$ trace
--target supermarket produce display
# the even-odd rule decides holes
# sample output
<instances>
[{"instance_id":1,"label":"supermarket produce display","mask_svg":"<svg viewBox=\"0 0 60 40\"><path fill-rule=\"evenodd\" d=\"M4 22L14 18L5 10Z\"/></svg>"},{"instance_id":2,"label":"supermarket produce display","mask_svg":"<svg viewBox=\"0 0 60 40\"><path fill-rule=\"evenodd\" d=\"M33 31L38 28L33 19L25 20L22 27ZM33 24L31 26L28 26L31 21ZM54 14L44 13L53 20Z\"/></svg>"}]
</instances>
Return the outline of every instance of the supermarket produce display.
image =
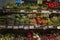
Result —
<instances>
[{"instance_id":1,"label":"supermarket produce display","mask_svg":"<svg viewBox=\"0 0 60 40\"><path fill-rule=\"evenodd\" d=\"M0 40L60 40L60 2L50 2L53 0L17 0L15 4L15 2L9 2L8 4L8 2L3 5L2 9L0 9Z\"/></svg>"},{"instance_id":2,"label":"supermarket produce display","mask_svg":"<svg viewBox=\"0 0 60 40\"><path fill-rule=\"evenodd\" d=\"M10 26L14 27L15 26L20 27L18 26L23 26L24 29L24 26L27 26L29 30L30 26L34 29L35 28L42 29L47 26L48 29L50 25L51 26L53 27L51 28L57 28L57 26L60 26L60 14L58 13L54 13L50 14L46 13L47 14L41 13L34 14L36 13L32 14L34 13L28 14L23 13L19 14L18 13L14 14L9 14L2 16L0 16L0 21L1 19L0 24L1 25L6 25L7 27Z\"/></svg>"},{"instance_id":3,"label":"supermarket produce display","mask_svg":"<svg viewBox=\"0 0 60 40\"><path fill-rule=\"evenodd\" d=\"M3 8L2 12L3 12L1 16L0 17L0 24L1 28L6 28L19 29L43 29L54 28L52 29L57 28L58 29L60 25L60 11L58 10L56 10L48 9L48 6L45 4L22 4L12 3L8 3L4 5ZM4 14L6 15L3 15Z\"/></svg>"}]
</instances>

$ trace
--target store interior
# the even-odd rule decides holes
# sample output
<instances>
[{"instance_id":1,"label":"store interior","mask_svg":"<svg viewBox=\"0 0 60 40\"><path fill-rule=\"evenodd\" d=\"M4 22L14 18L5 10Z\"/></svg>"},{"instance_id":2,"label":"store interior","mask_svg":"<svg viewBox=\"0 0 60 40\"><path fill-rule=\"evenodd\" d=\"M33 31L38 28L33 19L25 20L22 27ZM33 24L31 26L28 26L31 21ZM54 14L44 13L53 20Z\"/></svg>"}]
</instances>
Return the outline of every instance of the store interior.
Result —
<instances>
[{"instance_id":1,"label":"store interior","mask_svg":"<svg viewBox=\"0 0 60 40\"><path fill-rule=\"evenodd\" d=\"M60 40L60 1L59 3L60 0L52 0L54 1L50 0L0 0L0 40Z\"/></svg>"}]
</instances>

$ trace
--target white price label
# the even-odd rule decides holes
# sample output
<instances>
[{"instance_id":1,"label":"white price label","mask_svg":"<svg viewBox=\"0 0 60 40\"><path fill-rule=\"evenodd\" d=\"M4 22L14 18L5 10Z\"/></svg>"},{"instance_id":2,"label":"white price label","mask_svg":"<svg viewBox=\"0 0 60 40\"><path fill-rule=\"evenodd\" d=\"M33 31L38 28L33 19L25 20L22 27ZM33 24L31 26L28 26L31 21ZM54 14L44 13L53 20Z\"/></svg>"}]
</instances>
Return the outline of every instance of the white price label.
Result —
<instances>
[{"instance_id":1,"label":"white price label","mask_svg":"<svg viewBox=\"0 0 60 40\"><path fill-rule=\"evenodd\" d=\"M49 26L49 28L53 28L53 26Z\"/></svg>"},{"instance_id":2,"label":"white price label","mask_svg":"<svg viewBox=\"0 0 60 40\"><path fill-rule=\"evenodd\" d=\"M53 13L57 13L58 12L53 10Z\"/></svg>"},{"instance_id":3,"label":"white price label","mask_svg":"<svg viewBox=\"0 0 60 40\"><path fill-rule=\"evenodd\" d=\"M33 12L37 12L37 10L33 10Z\"/></svg>"},{"instance_id":4,"label":"white price label","mask_svg":"<svg viewBox=\"0 0 60 40\"><path fill-rule=\"evenodd\" d=\"M7 28L12 28L12 26L8 26Z\"/></svg>"},{"instance_id":5,"label":"white price label","mask_svg":"<svg viewBox=\"0 0 60 40\"><path fill-rule=\"evenodd\" d=\"M40 27L42 25L35 25L36 28Z\"/></svg>"},{"instance_id":6,"label":"white price label","mask_svg":"<svg viewBox=\"0 0 60 40\"><path fill-rule=\"evenodd\" d=\"M19 28L23 28L23 26L19 26Z\"/></svg>"},{"instance_id":7,"label":"white price label","mask_svg":"<svg viewBox=\"0 0 60 40\"><path fill-rule=\"evenodd\" d=\"M60 26L57 26L57 29L60 29Z\"/></svg>"},{"instance_id":8,"label":"white price label","mask_svg":"<svg viewBox=\"0 0 60 40\"><path fill-rule=\"evenodd\" d=\"M18 26L14 26L13 29L18 29Z\"/></svg>"},{"instance_id":9,"label":"white price label","mask_svg":"<svg viewBox=\"0 0 60 40\"><path fill-rule=\"evenodd\" d=\"M43 30L47 29L47 27L46 25L43 29L45 29Z\"/></svg>"},{"instance_id":10,"label":"white price label","mask_svg":"<svg viewBox=\"0 0 60 40\"><path fill-rule=\"evenodd\" d=\"M25 10L20 10L20 12L25 12Z\"/></svg>"},{"instance_id":11,"label":"white price label","mask_svg":"<svg viewBox=\"0 0 60 40\"><path fill-rule=\"evenodd\" d=\"M51 12L46 10L42 10L41 13L51 13Z\"/></svg>"},{"instance_id":12,"label":"white price label","mask_svg":"<svg viewBox=\"0 0 60 40\"><path fill-rule=\"evenodd\" d=\"M21 1L21 3L24 3L24 1Z\"/></svg>"},{"instance_id":13,"label":"white price label","mask_svg":"<svg viewBox=\"0 0 60 40\"><path fill-rule=\"evenodd\" d=\"M29 27L28 26L24 26L24 29L29 29Z\"/></svg>"},{"instance_id":14,"label":"white price label","mask_svg":"<svg viewBox=\"0 0 60 40\"><path fill-rule=\"evenodd\" d=\"M30 26L30 29L34 29L34 26Z\"/></svg>"},{"instance_id":15,"label":"white price label","mask_svg":"<svg viewBox=\"0 0 60 40\"><path fill-rule=\"evenodd\" d=\"M60 13L59 11L58 13Z\"/></svg>"}]
</instances>

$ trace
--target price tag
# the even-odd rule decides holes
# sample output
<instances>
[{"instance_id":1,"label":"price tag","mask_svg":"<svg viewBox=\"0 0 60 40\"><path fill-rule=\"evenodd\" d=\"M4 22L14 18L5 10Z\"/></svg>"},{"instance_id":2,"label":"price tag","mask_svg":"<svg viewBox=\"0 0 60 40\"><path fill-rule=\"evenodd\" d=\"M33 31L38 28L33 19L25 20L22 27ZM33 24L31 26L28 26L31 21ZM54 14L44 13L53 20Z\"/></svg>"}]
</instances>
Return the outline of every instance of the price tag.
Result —
<instances>
[{"instance_id":1,"label":"price tag","mask_svg":"<svg viewBox=\"0 0 60 40\"><path fill-rule=\"evenodd\" d=\"M18 29L18 26L14 26L13 29Z\"/></svg>"},{"instance_id":2,"label":"price tag","mask_svg":"<svg viewBox=\"0 0 60 40\"><path fill-rule=\"evenodd\" d=\"M33 10L33 12L37 12L37 10Z\"/></svg>"},{"instance_id":3,"label":"price tag","mask_svg":"<svg viewBox=\"0 0 60 40\"><path fill-rule=\"evenodd\" d=\"M34 26L30 26L30 29L34 29Z\"/></svg>"},{"instance_id":4,"label":"price tag","mask_svg":"<svg viewBox=\"0 0 60 40\"><path fill-rule=\"evenodd\" d=\"M57 26L57 29L60 29L60 26Z\"/></svg>"},{"instance_id":5,"label":"price tag","mask_svg":"<svg viewBox=\"0 0 60 40\"><path fill-rule=\"evenodd\" d=\"M21 4L25 2L23 1L21 1Z\"/></svg>"},{"instance_id":6,"label":"price tag","mask_svg":"<svg viewBox=\"0 0 60 40\"><path fill-rule=\"evenodd\" d=\"M24 26L24 29L29 29L29 27L28 26Z\"/></svg>"},{"instance_id":7,"label":"price tag","mask_svg":"<svg viewBox=\"0 0 60 40\"><path fill-rule=\"evenodd\" d=\"M36 28L40 27L42 25L35 25Z\"/></svg>"},{"instance_id":8,"label":"price tag","mask_svg":"<svg viewBox=\"0 0 60 40\"><path fill-rule=\"evenodd\" d=\"M49 26L49 28L53 28L53 26Z\"/></svg>"},{"instance_id":9,"label":"price tag","mask_svg":"<svg viewBox=\"0 0 60 40\"><path fill-rule=\"evenodd\" d=\"M47 29L47 27L46 25L43 29L45 29L43 30Z\"/></svg>"},{"instance_id":10,"label":"price tag","mask_svg":"<svg viewBox=\"0 0 60 40\"><path fill-rule=\"evenodd\" d=\"M23 26L19 26L19 28L23 28Z\"/></svg>"},{"instance_id":11,"label":"price tag","mask_svg":"<svg viewBox=\"0 0 60 40\"><path fill-rule=\"evenodd\" d=\"M57 13L58 12L53 10L53 13Z\"/></svg>"},{"instance_id":12,"label":"price tag","mask_svg":"<svg viewBox=\"0 0 60 40\"><path fill-rule=\"evenodd\" d=\"M12 28L12 26L8 26L7 28Z\"/></svg>"},{"instance_id":13,"label":"price tag","mask_svg":"<svg viewBox=\"0 0 60 40\"><path fill-rule=\"evenodd\" d=\"M25 12L25 10L20 10L20 12Z\"/></svg>"},{"instance_id":14,"label":"price tag","mask_svg":"<svg viewBox=\"0 0 60 40\"><path fill-rule=\"evenodd\" d=\"M58 13L60 13L59 11Z\"/></svg>"},{"instance_id":15,"label":"price tag","mask_svg":"<svg viewBox=\"0 0 60 40\"><path fill-rule=\"evenodd\" d=\"M41 13L52 13L50 11L42 10Z\"/></svg>"}]
</instances>

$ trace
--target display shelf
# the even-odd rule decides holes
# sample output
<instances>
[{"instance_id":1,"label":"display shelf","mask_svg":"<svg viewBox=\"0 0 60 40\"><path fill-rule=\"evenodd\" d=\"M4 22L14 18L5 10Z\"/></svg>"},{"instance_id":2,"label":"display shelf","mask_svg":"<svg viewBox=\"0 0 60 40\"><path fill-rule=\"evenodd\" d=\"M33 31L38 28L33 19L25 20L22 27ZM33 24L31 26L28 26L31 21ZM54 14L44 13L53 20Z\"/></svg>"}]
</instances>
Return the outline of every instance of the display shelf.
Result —
<instances>
[{"instance_id":1,"label":"display shelf","mask_svg":"<svg viewBox=\"0 0 60 40\"><path fill-rule=\"evenodd\" d=\"M11 12L5 12L7 11L3 12L4 13L11 13L11 14L15 13L13 14L17 13L22 14L20 13L29 14L33 14L44 13L49 13L47 14L56 13L60 13L60 12L55 11L49 12L51 11L47 11L35 12L15 12L17 11L13 12L15 11Z\"/></svg>"},{"instance_id":2,"label":"display shelf","mask_svg":"<svg viewBox=\"0 0 60 40\"><path fill-rule=\"evenodd\" d=\"M0 35L2 33L2 34L6 34L7 33L8 34L8 33L11 33L11 34L20 34L20 33L25 33L25 34L28 34L31 31L36 33L40 33L40 34L51 34L51 33L60 33L60 30L59 29L47 29L47 30L43 30L43 29L30 29L30 30L18 29L17 31L16 29L13 30L13 29L2 29L2 30L0 30ZM4 33L3 33L4 32Z\"/></svg>"},{"instance_id":3,"label":"display shelf","mask_svg":"<svg viewBox=\"0 0 60 40\"><path fill-rule=\"evenodd\" d=\"M21 10L15 9L17 10L13 9L15 10L10 9L6 9L2 12L7 13L9 12L14 13L26 13L26 14L30 13L28 14L33 13L31 14L36 13L34 14L39 13L60 13L60 10L37 10L39 9L35 10L35 9L27 11L23 9L24 10L19 9Z\"/></svg>"},{"instance_id":4,"label":"display shelf","mask_svg":"<svg viewBox=\"0 0 60 40\"><path fill-rule=\"evenodd\" d=\"M41 27L43 26L39 27L33 26L26 26L28 25L24 26L14 26L16 25L12 26L5 26L1 25L0 28L1 29L17 29L15 30L22 29L26 30L35 29L41 29L45 30L50 29L60 29L60 26L54 27L53 25L52 27L50 26Z\"/></svg>"},{"instance_id":5,"label":"display shelf","mask_svg":"<svg viewBox=\"0 0 60 40\"><path fill-rule=\"evenodd\" d=\"M40 14L39 13L38 14L35 13L33 14L32 12L31 15L29 13L28 14L27 13L25 14L25 13L21 13L21 14L18 13L15 14L14 12L12 13L10 12L12 14L9 14L9 12L7 12L8 13L8 15L5 14L5 16L2 15L2 16L0 16L0 17L5 17L6 16L6 19L3 19L5 21L5 24L7 29L8 28L8 29L10 28L10 29L44 29L45 30L45 29L56 29L57 28L58 29L58 27L57 26L59 26L59 22L60 22L59 19L60 16L59 16L60 14L59 13L51 13L51 14L45 13L45 14L44 13L40 13ZM57 19L56 21L54 17L56 17ZM52 22L53 24L50 23ZM21 14L23 14L22 16ZM22 19L24 20L22 21ZM52 21L54 21L53 23ZM20 27L22 25L22 27ZM28 15L29 15L29 16ZM1 19L0 19L1 20ZM52 20L53 19L53 20ZM55 20L55 21L54 20ZM12 25L12 26L11 26Z\"/></svg>"}]
</instances>

